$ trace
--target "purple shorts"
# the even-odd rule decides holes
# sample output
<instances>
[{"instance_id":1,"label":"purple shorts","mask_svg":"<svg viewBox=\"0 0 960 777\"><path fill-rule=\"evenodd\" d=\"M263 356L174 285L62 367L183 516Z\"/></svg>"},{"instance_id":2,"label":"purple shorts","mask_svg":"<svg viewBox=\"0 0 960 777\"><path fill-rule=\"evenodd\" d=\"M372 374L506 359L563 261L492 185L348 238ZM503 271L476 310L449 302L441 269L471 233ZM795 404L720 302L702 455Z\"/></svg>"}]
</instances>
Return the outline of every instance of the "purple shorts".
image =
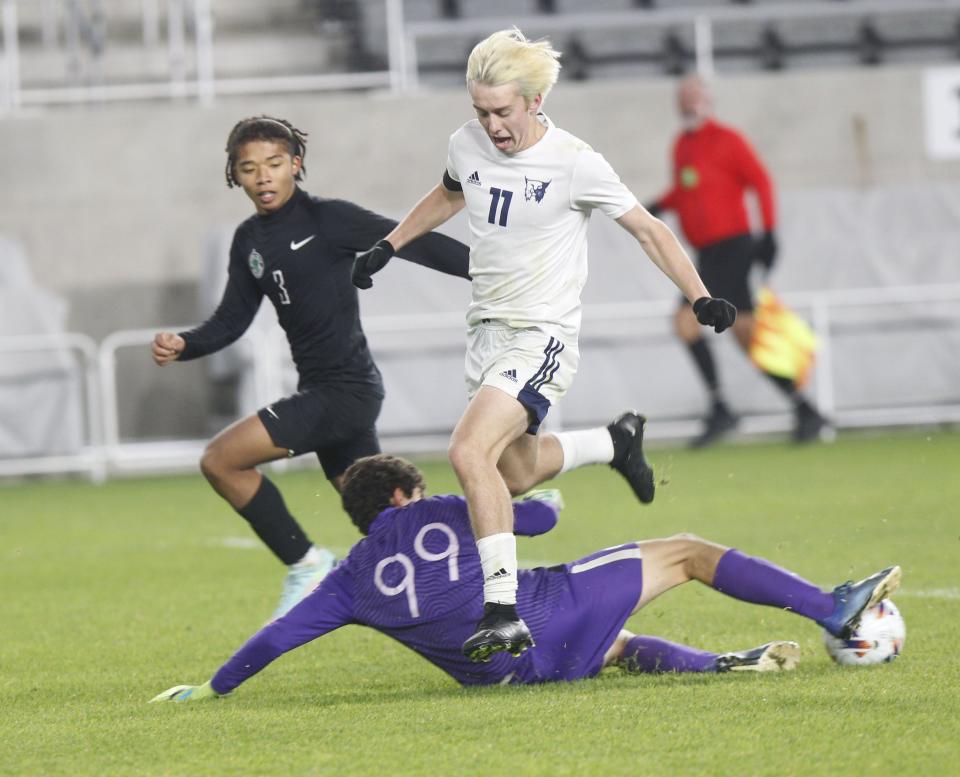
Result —
<instances>
[{"instance_id":1,"label":"purple shorts","mask_svg":"<svg viewBox=\"0 0 960 777\"><path fill-rule=\"evenodd\" d=\"M555 567L534 569L521 575L518 593L518 610L532 631L536 646L515 663L515 673L510 682L533 683L572 680L595 676L603 667L603 659L638 602L642 591L642 568L641 551L634 542L599 551L576 561Z\"/></svg>"}]
</instances>

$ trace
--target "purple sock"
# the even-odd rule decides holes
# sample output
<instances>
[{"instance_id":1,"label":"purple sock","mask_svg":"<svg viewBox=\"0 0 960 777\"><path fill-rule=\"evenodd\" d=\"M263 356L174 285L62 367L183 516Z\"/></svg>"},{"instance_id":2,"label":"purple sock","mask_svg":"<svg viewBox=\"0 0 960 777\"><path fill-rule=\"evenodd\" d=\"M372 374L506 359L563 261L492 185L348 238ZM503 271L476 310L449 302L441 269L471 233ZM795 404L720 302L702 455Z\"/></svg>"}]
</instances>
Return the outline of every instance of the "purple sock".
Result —
<instances>
[{"instance_id":1,"label":"purple sock","mask_svg":"<svg viewBox=\"0 0 960 777\"><path fill-rule=\"evenodd\" d=\"M717 654L692 648L688 646L649 636L635 636L628 641L621 661L628 671L648 673L677 672L700 672L711 671Z\"/></svg>"},{"instance_id":2,"label":"purple sock","mask_svg":"<svg viewBox=\"0 0 960 777\"><path fill-rule=\"evenodd\" d=\"M713 586L717 590L738 600L787 609L813 620L821 620L830 615L834 608L833 597L813 584L782 568L763 559L746 555L732 548L722 556L717 566Z\"/></svg>"}]
</instances>

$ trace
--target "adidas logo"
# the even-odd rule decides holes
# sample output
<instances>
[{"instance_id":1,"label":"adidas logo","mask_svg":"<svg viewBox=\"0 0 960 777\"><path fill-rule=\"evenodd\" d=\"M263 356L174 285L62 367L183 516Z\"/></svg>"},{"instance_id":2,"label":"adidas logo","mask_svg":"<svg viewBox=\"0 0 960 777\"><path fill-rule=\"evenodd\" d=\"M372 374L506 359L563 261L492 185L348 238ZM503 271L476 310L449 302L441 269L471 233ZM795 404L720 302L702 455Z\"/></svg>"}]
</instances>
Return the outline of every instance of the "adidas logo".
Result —
<instances>
[{"instance_id":1,"label":"adidas logo","mask_svg":"<svg viewBox=\"0 0 960 777\"><path fill-rule=\"evenodd\" d=\"M508 575L506 568L502 568L490 575L485 578L486 581L502 578Z\"/></svg>"},{"instance_id":2,"label":"adidas logo","mask_svg":"<svg viewBox=\"0 0 960 777\"><path fill-rule=\"evenodd\" d=\"M515 369L509 369L500 373L500 375L516 383L518 381L516 371Z\"/></svg>"},{"instance_id":3,"label":"adidas logo","mask_svg":"<svg viewBox=\"0 0 960 777\"><path fill-rule=\"evenodd\" d=\"M480 178L478 172L474 171L467 179L467 183L469 183L478 186L482 186Z\"/></svg>"}]
</instances>

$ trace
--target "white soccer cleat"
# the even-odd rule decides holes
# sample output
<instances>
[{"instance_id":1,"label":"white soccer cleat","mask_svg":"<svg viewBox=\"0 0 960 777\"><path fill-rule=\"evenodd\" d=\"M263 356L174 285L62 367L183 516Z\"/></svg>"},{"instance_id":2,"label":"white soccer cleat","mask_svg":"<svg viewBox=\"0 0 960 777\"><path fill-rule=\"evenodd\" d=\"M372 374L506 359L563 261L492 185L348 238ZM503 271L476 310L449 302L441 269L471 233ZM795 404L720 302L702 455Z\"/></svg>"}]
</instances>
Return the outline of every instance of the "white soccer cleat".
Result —
<instances>
[{"instance_id":1,"label":"white soccer cleat","mask_svg":"<svg viewBox=\"0 0 960 777\"><path fill-rule=\"evenodd\" d=\"M800 649L797 643L790 641L780 641L768 643L756 648L744 651L723 654L717 657L714 666L715 672L742 671L766 672L771 671L787 671L795 669L800 660Z\"/></svg>"}]
</instances>

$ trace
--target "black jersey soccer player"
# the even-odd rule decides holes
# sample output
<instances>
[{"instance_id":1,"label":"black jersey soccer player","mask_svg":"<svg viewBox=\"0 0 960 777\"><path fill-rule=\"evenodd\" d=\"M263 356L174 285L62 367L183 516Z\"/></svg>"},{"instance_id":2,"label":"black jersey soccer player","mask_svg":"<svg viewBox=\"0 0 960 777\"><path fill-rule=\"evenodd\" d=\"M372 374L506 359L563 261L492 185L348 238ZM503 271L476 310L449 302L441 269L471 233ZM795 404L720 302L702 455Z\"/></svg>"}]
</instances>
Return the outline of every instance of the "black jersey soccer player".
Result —
<instances>
[{"instance_id":1,"label":"black jersey soccer player","mask_svg":"<svg viewBox=\"0 0 960 777\"><path fill-rule=\"evenodd\" d=\"M157 365L198 358L226 347L245 333L265 295L274 306L289 343L299 376L298 393L270 404L222 431L207 445L199 466L213 488L251 525L255 533L289 569L275 617L284 614L333 567L333 553L314 546L288 509L277 487L256 468L259 464L315 451L326 476L339 492L342 473L358 458L380 452L375 425L384 396L383 384L360 325L357 291L350 279L355 255L390 232L397 223L344 200L311 197L297 185L303 179L306 134L284 119L262 116L242 120L233 127L227 141L226 183L243 188L257 212L236 229L230 253L227 284L220 305L209 319L189 332L158 332L151 347ZM401 257L451 275L468 278L468 248L457 241L439 234L427 234L402 250Z\"/></svg>"}]
</instances>

